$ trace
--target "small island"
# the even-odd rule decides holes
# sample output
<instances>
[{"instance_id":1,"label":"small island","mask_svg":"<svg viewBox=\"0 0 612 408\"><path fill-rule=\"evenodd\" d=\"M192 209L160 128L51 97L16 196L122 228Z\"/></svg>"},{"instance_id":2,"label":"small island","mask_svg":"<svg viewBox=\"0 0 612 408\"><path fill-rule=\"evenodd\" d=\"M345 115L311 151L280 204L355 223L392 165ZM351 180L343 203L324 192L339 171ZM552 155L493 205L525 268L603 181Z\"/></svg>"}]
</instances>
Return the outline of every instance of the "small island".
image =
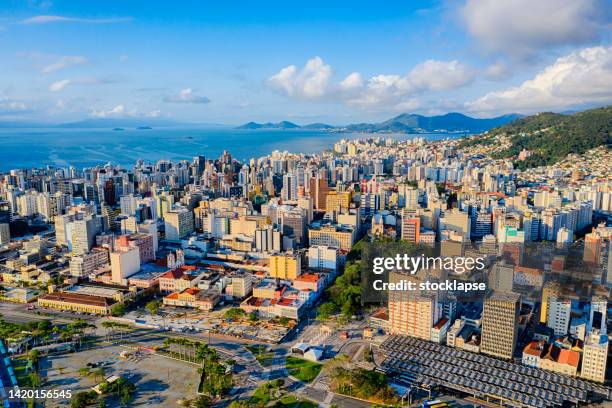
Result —
<instances>
[{"instance_id":1,"label":"small island","mask_svg":"<svg viewBox=\"0 0 612 408\"><path fill-rule=\"evenodd\" d=\"M124 128L116 127L111 130L116 131L121 131L125 130Z\"/></svg>"},{"instance_id":2,"label":"small island","mask_svg":"<svg viewBox=\"0 0 612 408\"><path fill-rule=\"evenodd\" d=\"M153 128L149 126L140 126L135 129L140 130L150 130Z\"/></svg>"}]
</instances>

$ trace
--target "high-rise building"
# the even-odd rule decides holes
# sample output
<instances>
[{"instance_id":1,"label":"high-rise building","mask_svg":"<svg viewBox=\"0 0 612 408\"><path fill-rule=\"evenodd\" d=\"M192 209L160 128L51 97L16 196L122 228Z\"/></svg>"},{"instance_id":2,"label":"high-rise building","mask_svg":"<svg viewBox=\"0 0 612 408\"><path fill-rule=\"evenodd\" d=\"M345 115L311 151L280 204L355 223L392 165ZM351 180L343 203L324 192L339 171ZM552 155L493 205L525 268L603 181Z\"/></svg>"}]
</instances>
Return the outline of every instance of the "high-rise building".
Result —
<instances>
[{"instance_id":1,"label":"high-rise building","mask_svg":"<svg viewBox=\"0 0 612 408\"><path fill-rule=\"evenodd\" d=\"M111 277L113 283L124 285L126 284L126 279L140 270L140 260L139 249L136 247L131 247L121 247L117 250L110 253Z\"/></svg>"},{"instance_id":2,"label":"high-rise building","mask_svg":"<svg viewBox=\"0 0 612 408\"><path fill-rule=\"evenodd\" d=\"M409 242L416 243L420 243L420 218L415 211L404 208L401 213L401 239Z\"/></svg>"},{"instance_id":3,"label":"high-rise building","mask_svg":"<svg viewBox=\"0 0 612 408\"><path fill-rule=\"evenodd\" d=\"M601 235L594 230L593 232L586 234L584 238L584 250L583 259L585 263L596 266L600 264L602 249L602 239Z\"/></svg>"},{"instance_id":4,"label":"high-rise building","mask_svg":"<svg viewBox=\"0 0 612 408\"><path fill-rule=\"evenodd\" d=\"M335 211L339 213L349 210L351 199L351 193L348 191L339 192L337 191L330 191L326 198L326 211L328 212Z\"/></svg>"},{"instance_id":5,"label":"high-rise building","mask_svg":"<svg viewBox=\"0 0 612 408\"><path fill-rule=\"evenodd\" d=\"M109 263L109 254L107 249L103 248L95 248L91 251L84 254L71 257L70 262L70 275L76 277L86 277L93 273L98 269L104 267L108 267Z\"/></svg>"},{"instance_id":6,"label":"high-rise building","mask_svg":"<svg viewBox=\"0 0 612 408\"><path fill-rule=\"evenodd\" d=\"M598 330L593 330L587 337L584 344L582 360L581 377L593 381L604 383L605 381L609 343L608 335L600 334Z\"/></svg>"},{"instance_id":7,"label":"high-rise building","mask_svg":"<svg viewBox=\"0 0 612 408\"><path fill-rule=\"evenodd\" d=\"M327 269L335 271L338 267L338 248L333 247L321 246L317 246L313 245L308 248L308 267L315 269Z\"/></svg>"},{"instance_id":8,"label":"high-rise building","mask_svg":"<svg viewBox=\"0 0 612 408\"><path fill-rule=\"evenodd\" d=\"M122 217L120 221L121 229L121 233L124 234L129 234L138 232L138 225L136 217L132 216L128 216L126 217Z\"/></svg>"},{"instance_id":9,"label":"high-rise building","mask_svg":"<svg viewBox=\"0 0 612 408\"><path fill-rule=\"evenodd\" d=\"M192 211L185 208L177 208L164 214L165 234L166 240L177 241L185 237L194 231L194 219Z\"/></svg>"},{"instance_id":10,"label":"high-rise building","mask_svg":"<svg viewBox=\"0 0 612 408\"><path fill-rule=\"evenodd\" d=\"M301 257L299 253L289 253L270 256L270 276L276 278L294 280L301 274Z\"/></svg>"},{"instance_id":11,"label":"high-rise building","mask_svg":"<svg viewBox=\"0 0 612 408\"><path fill-rule=\"evenodd\" d=\"M496 262L493 266L489 274L488 284L489 288L496 291L509 292L513 291L514 277L514 266L506 264L502 262Z\"/></svg>"},{"instance_id":12,"label":"high-rise building","mask_svg":"<svg viewBox=\"0 0 612 408\"><path fill-rule=\"evenodd\" d=\"M390 333L406 335L430 341L431 337L431 330L434 325L442 316L443 310L438 301L436 292L426 292L415 290L390 290L388 294L389 326ZM404 273L394 272L389 272L389 283L397 283L403 280L412 281L417 285L422 280L418 276Z\"/></svg>"},{"instance_id":13,"label":"high-rise building","mask_svg":"<svg viewBox=\"0 0 612 408\"><path fill-rule=\"evenodd\" d=\"M298 200L298 208L299 208L303 209L306 215L307 224L311 223L313 219L313 201L311 197L299 197Z\"/></svg>"},{"instance_id":14,"label":"high-rise building","mask_svg":"<svg viewBox=\"0 0 612 408\"><path fill-rule=\"evenodd\" d=\"M133 194L127 194L129 195L125 195L120 198L120 203L121 213L125 215L135 215L136 210L137 206L138 200Z\"/></svg>"},{"instance_id":15,"label":"high-rise building","mask_svg":"<svg viewBox=\"0 0 612 408\"><path fill-rule=\"evenodd\" d=\"M297 200L298 196L298 181L296 176L292 173L288 173L283 176L283 186L281 192L281 197L283 201L292 201Z\"/></svg>"},{"instance_id":16,"label":"high-rise building","mask_svg":"<svg viewBox=\"0 0 612 408\"><path fill-rule=\"evenodd\" d=\"M550 281L545 283L544 287L542 289L541 309L540 314L540 322L546 324L548 320L548 310L551 299L555 299L560 296L561 292L561 287L558 281Z\"/></svg>"},{"instance_id":17,"label":"high-rise building","mask_svg":"<svg viewBox=\"0 0 612 408\"><path fill-rule=\"evenodd\" d=\"M294 237L298 244L306 244L306 220L304 216L301 211L293 211L287 212L283 211L281 214L281 220L282 232L284 236L290 237Z\"/></svg>"},{"instance_id":18,"label":"high-rise building","mask_svg":"<svg viewBox=\"0 0 612 408\"><path fill-rule=\"evenodd\" d=\"M145 220L144 222L138 225L138 230L139 232L148 234L152 236L153 244L153 250L156 254L158 247L158 232L157 221L153 220Z\"/></svg>"},{"instance_id":19,"label":"high-rise building","mask_svg":"<svg viewBox=\"0 0 612 408\"><path fill-rule=\"evenodd\" d=\"M461 210L455 208L449 211L445 211L443 217L439 217L439 229L442 230L444 229L453 231L461 235L466 239L470 239L471 229L471 220L468 213L460 211Z\"/></svg>"},{"instance_id":20,"label":"high-rise building","mask_svg":"<svg viewBox=\"0 0 612 408\"><path fill-rule=\"evenodd\" d=\"M280 231L276 230L270 225L269 225L262 228L258 228L255 232L255 248L257 252L280 252L282 249L282 242L281 235Z\"/></svg>"},{"instance_id":21,"label":"high-rise building","mask_svg":"<svg viewBox=\"0 0 612 408\"><path fill-rule=\"evenodd\" d=\"M495 291L484 302L482 318L481 345L481 352L490 355L506 359L513 359L518 333L518 321L520 309L520 295L513 292L505 292Z\"/></svg>"},{"instance_id":22,"label":"high-rise building","mask_svg":"<svg viewBox=\"0 0 612 408\"><path fill-rule=\"evenodd\" d=\"M0 223L0 246L6 245L10 243L10 231L9 224L7 223Z\"/></svg>"},{"instance_id":23,"label":"high-rise building","mask_svg":"<svg viewBox=\"0 0 612 408\"><path fill-rule=\"evenodd\" d=\"M77 219L73 222L72 231L72 253L77 255L89 252L95 243L95 236L97 232L97 222L95 216L86 216L81 219Z\"/></svg>"},{"instance_id":24,"label":"high-rise building","mask_svg":"<svg viewBox=\"0 0 612 408\"><path fill-rule=\"evenodd\" d=\"M551 296L547 300L547 327L553 329L555 336L562 336L568 333L569 325L571 317L572 302L568 299L563 299Z\"/></svg>"},{"instance_id":25,"label":"high-rise building","mask_svg":"<svg viewBox=\"0 0 612 408\"><path fill-rule=\"evenodd\" d=\"M419 196L419 189L411 185L406 184L402 184L398 186L398 194L399 200L398 204L400 208L406 208L411 210L415 210L419 208L418 200Z\"/></svg>"},{"instance_id":26,"label":"high-rise building","mask_svg":"<svg viewBox=\"0 0 612 408\"><path fill-rule=\"evenodd\" d=\"M55 230L56 244L71 247L72 237L72 224L75 219L75 214L67 214L65 215L56 217L54 222Z\"/></svg>"},{"instance_id":27,"label":"high-rise building","mask_svg":"<svg viewBox=\"0 0 612 408\"><path fill-rule=\"evenodd\" d=\"M327 178L320 175L318 175L310 179L309 192L310 196L313 200L314 208L318 210L326 210L326 198L330 190L328 185Z\"/></svg>"}]
</instances>

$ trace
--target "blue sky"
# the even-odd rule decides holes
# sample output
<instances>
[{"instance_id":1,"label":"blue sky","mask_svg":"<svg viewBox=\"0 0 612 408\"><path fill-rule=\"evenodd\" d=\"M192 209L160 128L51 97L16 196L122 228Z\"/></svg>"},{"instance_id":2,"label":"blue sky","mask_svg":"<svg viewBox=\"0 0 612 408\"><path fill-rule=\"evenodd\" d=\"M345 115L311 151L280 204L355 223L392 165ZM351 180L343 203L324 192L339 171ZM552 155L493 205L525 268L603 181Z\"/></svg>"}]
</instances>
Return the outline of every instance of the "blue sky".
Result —
<instances>
[{"instance_id":1,"label":"blue sky","mask_svg":"<svg viewBox=\"0 0 612 408\"><path fill-rule=\"evenodd\" d=\"M14 0L0 4L0 121L60 122L90 118L155 117L185 121L234 124L252 120L290 120L300 123L323 121L336 124L385 119L401 112L434 114L456 111L482 117L515 112L530 113L545 110L563 111L609 104L612 98L612 50L610 46L611 0L539 0L535 5L529 0L388 1L377 3L356 1L296 2L228 2L106 1L102 2Z\"/></svg>"}]
</instances>

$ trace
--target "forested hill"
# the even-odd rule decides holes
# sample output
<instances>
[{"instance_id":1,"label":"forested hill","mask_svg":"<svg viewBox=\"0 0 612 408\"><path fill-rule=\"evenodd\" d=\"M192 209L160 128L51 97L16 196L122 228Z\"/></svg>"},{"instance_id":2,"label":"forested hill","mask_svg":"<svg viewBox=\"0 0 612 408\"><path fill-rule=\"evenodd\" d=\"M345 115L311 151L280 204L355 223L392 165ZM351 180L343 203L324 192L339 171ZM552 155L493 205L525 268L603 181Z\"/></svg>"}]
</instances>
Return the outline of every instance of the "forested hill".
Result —
<instances>
[{"instance_id":1,"label":"forested hill","mask_svg":"<svg viewBox=\"0 0 612 408\"><path fill-rule=\"evenodd\" d=\"M475 136L465 140L461 145L465 147L472 146L505 146L493 151L493 156L499 158L514 158L524 149L532 153L530 157L516 164L521 169L553 164L572 153L582 154L590 149L603 145L612 146L612 106L607 106L568 115L548 112L521 118L510 123L493 129L486 134Z\"/></svg>"}]
</instances>

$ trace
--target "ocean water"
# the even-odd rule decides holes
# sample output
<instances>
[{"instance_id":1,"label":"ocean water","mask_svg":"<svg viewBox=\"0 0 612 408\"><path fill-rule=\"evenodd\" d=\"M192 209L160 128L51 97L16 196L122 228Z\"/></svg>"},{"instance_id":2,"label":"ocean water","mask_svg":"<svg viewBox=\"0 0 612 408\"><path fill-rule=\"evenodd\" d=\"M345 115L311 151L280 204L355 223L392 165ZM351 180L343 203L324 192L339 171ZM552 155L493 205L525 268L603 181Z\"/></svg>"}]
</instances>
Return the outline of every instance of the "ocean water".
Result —
<instances>
[{"instance_id":1,"label":"ocean water","mask_svg":"<svg viewBox=\"0 0 612 408\"><path fill-rule=\"evenodd\" d=\"M375 137L375 135L336 133L312 130L257 130L180 128L128 129L117 131L106 129L0 129L0 171L21 168L43 167L49 165L59 167L73 166L79 169L109 163L131 167L139 158L151 163L161 159L177 160L190 159L200 154L208 158L217 158L227 149L233 157L243 160L266 155L276 150L298 153L313 153L332 148L334 143L343 138L352 138ZM456 134L422 134L416 135L398 134L383 136L399 139L408 139L418 136L433 140L461 136Z\"/></svg>"}]
</instances>

